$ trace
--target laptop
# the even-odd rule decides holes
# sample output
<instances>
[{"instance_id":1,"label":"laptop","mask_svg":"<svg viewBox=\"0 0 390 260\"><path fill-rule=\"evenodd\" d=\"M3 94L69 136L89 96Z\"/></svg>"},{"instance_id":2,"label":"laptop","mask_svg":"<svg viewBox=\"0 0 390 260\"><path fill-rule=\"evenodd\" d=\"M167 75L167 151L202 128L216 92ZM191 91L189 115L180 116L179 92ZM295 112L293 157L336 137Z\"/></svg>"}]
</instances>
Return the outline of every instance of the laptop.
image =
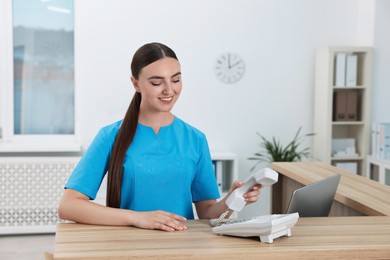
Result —
<instances>
[{"instance_id":1,"label":"laptop","mask_svg":"<svg viewBox=\"0 0 390 260\"><path fill-rule=\"evenodd\" d=\"M334 175L327 178L313 183L303 187L295 190L293 193L287 210L287 214L298 212L300 217L325 217L329 215L340 179L340 175Z\"/></svg>"}]
</instances>

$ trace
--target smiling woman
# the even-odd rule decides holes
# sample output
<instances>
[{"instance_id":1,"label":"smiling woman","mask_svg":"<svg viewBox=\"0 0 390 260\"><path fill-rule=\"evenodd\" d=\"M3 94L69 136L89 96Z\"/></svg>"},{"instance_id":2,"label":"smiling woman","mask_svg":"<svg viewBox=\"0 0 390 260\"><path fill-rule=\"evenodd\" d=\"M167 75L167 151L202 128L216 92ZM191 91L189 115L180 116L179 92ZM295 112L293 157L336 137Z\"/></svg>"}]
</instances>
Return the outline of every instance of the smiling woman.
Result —
<instances>
[{"instance_id":1,"label":"smiling woman","mask_svg":"<svg viewBox=\"0 0 390 260\"><path fill-rule=\"evenodd\" d=\"M218 218L227 208L225 202L228 195L217 203L219 193L207 140L204 133L175 116L171 111L182 91L181 65L174 51L164 44L154 42L143 45L135 52L131 65L131 79L135 92L124 119L104 127L99 132L78 164L65 186L65 191L59 207L59 214L61 218L84 223L106 225L130 225L141 228L171 231L181 231L186 229L185 220L194 218L193 203L199 218ZM107 200L106 207L89 202L95 198L105 174L107 174ZM260 186L256 185L243 196L248 204L258 200ZM230 188L230 192L244 184L236 181Z\"/></svg>"}]
</instances>

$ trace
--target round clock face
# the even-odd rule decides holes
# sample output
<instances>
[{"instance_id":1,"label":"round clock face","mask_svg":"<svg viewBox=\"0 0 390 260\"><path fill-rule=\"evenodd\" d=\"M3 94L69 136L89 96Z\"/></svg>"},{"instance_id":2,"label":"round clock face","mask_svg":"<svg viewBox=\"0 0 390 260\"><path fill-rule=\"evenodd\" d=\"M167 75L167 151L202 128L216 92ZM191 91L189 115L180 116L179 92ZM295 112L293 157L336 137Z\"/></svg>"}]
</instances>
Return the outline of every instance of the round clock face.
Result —
<instances>
[{"instance_id":1,"label":"round clock face","mask_svg":"<svg viewBox=\"0 0 390 260\"><path fill-rule=\"evenodd\" d=\"M222 82L227 83L234 83L238 81L244 76L245 70L245 65L244 61L240 56L233 53L225 53L218 57L218 58L215 63L215 71L216 75Z\"/></svg>"}]
</instances>

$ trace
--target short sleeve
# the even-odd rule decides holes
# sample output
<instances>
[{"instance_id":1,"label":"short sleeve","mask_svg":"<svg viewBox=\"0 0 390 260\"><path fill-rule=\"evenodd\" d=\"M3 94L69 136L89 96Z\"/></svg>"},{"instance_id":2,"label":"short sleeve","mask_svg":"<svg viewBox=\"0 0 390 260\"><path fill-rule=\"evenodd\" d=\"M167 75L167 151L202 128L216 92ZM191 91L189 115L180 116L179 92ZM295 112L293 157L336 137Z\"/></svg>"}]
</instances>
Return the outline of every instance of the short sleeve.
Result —
<instances>
[{"instance_id":1,"label":"short sleeve","mask_svg":"<svg viewBox=\"0 0 390 260\"><path fill-rule=\"evenodd\" d=\"M197 165L196 173L192 185L192 189L191 187L192 192L193 202L195 202L203 200L218 199L220 196L218 189L217 183L216 182L216 178L209 149L208 144L206 137L203 134L200 143L199 150L200 154L199 159Z\"/></svg>"},{"instance_id":2,"label":"short sleeve","mask_svg":"<svg viewBox=\"0 0 390 260\"><path fill-rule=\"evenodd\" d=\"M113 144L115 137L110 139L103 127L98 133L85 153L75 168L64 188L69 188L80 192L87 196L91 199L95 199L97 193L100 187L102 181L108 169L109 160L111 152L111 148Z\"/></svg>"}]
</instances>

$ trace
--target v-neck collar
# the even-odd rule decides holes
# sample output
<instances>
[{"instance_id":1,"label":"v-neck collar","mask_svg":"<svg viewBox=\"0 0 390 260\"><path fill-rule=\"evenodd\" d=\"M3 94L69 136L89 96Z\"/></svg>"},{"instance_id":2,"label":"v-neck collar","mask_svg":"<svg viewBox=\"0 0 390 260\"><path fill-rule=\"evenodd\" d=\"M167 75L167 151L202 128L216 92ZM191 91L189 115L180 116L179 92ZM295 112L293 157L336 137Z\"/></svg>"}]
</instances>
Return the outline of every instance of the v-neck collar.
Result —
<instances>
[{"instance_id":1,"label":"v-neck collar","mask_svg":"<svg viewBox=\"0 0 390 260\"><path fill-rule=\"evenodd\" d=\"M176 120L176 116L174 116L173 121L168 125L162 126L160 127L158 132L156 133L154 129L153 128L153 127L145 125L139 122L138 123L139 126L143 128L148 129L148 131L154 132L152 133L156 136L160 136L162 131L164 131L169 128L174 124Z\"/></svg>"}]
</instances>

